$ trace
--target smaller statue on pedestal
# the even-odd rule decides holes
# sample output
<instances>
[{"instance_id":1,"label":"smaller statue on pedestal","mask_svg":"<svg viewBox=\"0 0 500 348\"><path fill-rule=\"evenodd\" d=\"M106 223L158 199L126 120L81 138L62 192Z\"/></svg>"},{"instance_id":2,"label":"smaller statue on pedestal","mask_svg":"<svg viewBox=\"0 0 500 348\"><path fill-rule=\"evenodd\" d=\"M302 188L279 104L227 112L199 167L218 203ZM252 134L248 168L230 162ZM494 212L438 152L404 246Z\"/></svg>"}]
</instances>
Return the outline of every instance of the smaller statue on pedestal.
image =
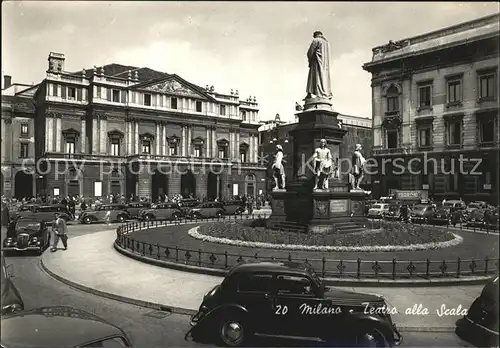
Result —
<instances>
[{"instance_id":1,"label":"smaller statue on pedestal","mask_svg":"<svg viewBox=\"0 0 500 348\"><path fill-rule=\"evenodd\" d=\"M273 173L273 177L275 181L275 186L273 190L280 190L285 189L285 173L283 163L283 149L281 145L277 145L276 148L276 152L273 165L272 166Z\"/></svg>"},{"instance_id":2,"label":"smaller statue on pedestal","mask_svg":"<svg viewBox=\"0 0 500 348\"><path fill-rule=\"evenodd\" d=\"M328 180L332 174L333 168L333 162L332 158L331 151L326 147L327 143L326 139L320 139L320 147L316 148L315 152L313 156L315 172L315 185L313 190L328 190Z\"/></svg>"},{"instance_id":3,"label":"smaller statue on pedestal","mask_svg":"<svg viewBox=\"0 0 500 348\"><path fill-rule=\"evenodd\" d=\"M362 148L361 144L356 144L355 150L352 156L352 170L350 174L350 179L351 191L363 191L359 186L364 176L364 166L366 161L361 152Z\"/></svg>"}]
</instances>

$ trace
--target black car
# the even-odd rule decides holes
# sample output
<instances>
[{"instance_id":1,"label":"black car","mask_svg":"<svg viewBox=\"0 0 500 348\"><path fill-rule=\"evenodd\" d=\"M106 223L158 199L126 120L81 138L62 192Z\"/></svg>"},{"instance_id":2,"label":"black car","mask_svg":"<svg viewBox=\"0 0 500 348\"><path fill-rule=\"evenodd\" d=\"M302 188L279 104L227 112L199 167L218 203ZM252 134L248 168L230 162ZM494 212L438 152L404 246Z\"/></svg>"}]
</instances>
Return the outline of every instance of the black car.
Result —
<instances>
[{"instance_id":1,"label":"black car","mask_svg":"<svg viewBox=\"0 0 500 348\"><path fill-rule=\"evenodd\" d=\"M391 204L388 209L388 211L383 214L383 218L386 220L395 221L399 221L402 219L401 212L401 207L398 205L393 205Z\"/></svg>"},{"instance_id":2,"label":"black car","mask_svg":"<svg viewBox=\"0 0 500 348\"><path fill-rule=\"evenodd\" d=\"M456 328L455 332L459 338L472 344L479 347L499 347L499 278L497 277L486 284L478 298L474 301L464 317L460 319L456 322Z\"/></svg>"},{"instance_id":3,"label":"black car","mask_svg":"<svg viewBox=\"0 0 500 348\"><path fill-rule=\"evenodd\" d=\"M243 201L239 200L235 200L231 201L226 201L223 203L224 213L228 215L241 215L246 209L245 204Z\"/></svg>"},{"instance_id":4,"label":"black car","mask_svg":"<svg viewBox=\"0 0 500 348\"><path fill-rule=\"evenodd\" d=\"M130 341L121 329L94 315L74 308L60 306L62 307L45 307L18 313L2 318L1 323L2 332L1 339L1 347L59 348L80 347L110 347L117 348L122 347L127 348L131 347Z\"/></svg>"},{"instance_id":5,"label":"black car","mask_svg":"<svg viewBox=\"0 0 500 348\"><path fill-rule=\"evenodd\" d=\"M287 262L250 262L239 264L229 272L221 284L215 287L205 295L199 310L191 319L192 329L186 334L186 338L190 335L195 339L214 339L225 345L234 346L241 346L254 334L263 334L269 336L283 336L302 337L308 339L322 339L331 344L347 345L353 343L367 345L374 344L384 347L400 344L402 338L391 319L390 310L384 299L379 296L333 289L327 287L307 264Z\"/></svg>"},{"instance_id":6,"label":"black car","mask_svg":"<svg viewBox=\"0 0 500 348\"><path fill-rule=\"evenodd\" d=\"M3 254L1 256L1 284L0 282L1 290L1 303L2 307L1 314L2 316L11 314L20 311L24 310L24 303L18 290L13 283L11 279L13 275L12 265L7 266Z\"/></svg>"},{"instance_id":7,"label":"black car","mask_svg":"<svg viewBox=\"0 0 500 348\"><path fill-rule=\"evenodd\" d=\"M3 251L36 251L41 255L50 243L50 233L46 223L37 219L17 218L10 223L9 225L6 236L3 242Z\"/></svg>"},{"instance_id":8,"label":"black car","mask_svg":"<svg viewBox=\"0 0 500 348\"><path fill-rule=\"evenodd\" d=\"M449 208L445 208L441 207L442 208L437 208L432 214L429 219L429 223L435 225L451 225L453 221L452 220L452 215Z\"/></svg>"}]
</instances>

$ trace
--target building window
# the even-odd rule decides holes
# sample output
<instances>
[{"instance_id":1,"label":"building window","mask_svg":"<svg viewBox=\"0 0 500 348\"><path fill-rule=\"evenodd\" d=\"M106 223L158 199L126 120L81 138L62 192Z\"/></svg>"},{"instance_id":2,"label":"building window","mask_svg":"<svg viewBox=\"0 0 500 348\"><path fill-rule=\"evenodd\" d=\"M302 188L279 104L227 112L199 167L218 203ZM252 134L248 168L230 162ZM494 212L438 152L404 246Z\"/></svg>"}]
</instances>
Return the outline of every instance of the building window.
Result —
<instances>
[{"instance_id":1,"label":"building window","mask_svg":"<svg viewBox=\"0 0 500 348\"><path fill-rule=\"evenodd\" d=\"M494 142L495 140L495 125L494 118L484 118L479 120L480 142L481 143L487 143Z\"/></svg>"},{"instance_id":2,"label":"building window","mask_svg":"<svg viewBox=\"0 0 500 348\"><path fill-rule=\"evenodd\" d=\"M102 93L101 89L103 89L99 86L96 86L96 96L97 98L101 98Z\"/></svg>"},{"instance_id":3,"label":"building window","mask_svg":"<svg viewBox=\"0 0 500 348\"><path fill-rule=\"evenodd\" d=\"M398 131L396 130L387 130L387 148L392 149L398 148Z\"/></svg>"},{"instance_id":4,"label":"building window","mask_svg":"<svg viewBox=\"0 0 500 348\"><path fill-rule=\"evenodd\" d=\"M457 192L458 190L458 173L452 173L448 175L448 192Z\"/></svg>"},{"instance_id":5,"label":"building window","mask_svg":"<svg viewBox=\"0 0 500 348\"><path fill-rule=\"evenodd\" d=\"M386 97L387 106L386 104L386 113L389 114L395 114L399 113L399 93L398 89L394 86L392 86L388 89Z\"/></svg>"},{"instance_id":6,"label":"building window","mask_svg":"<svg viewBox=\"0 0 500 348\"><path fill-rule=\"evenodd\" d=\"M114 156L120 156L120 140L116 138L112 138L111 141L111 155Z\"/></svg>"},{"instance_id":7,"label":"building window","mask_svg":"<svg viewBox=\"0 0 500 348\"><path fill-rule=\"evenodd\" d=\"M68 90L68 99L76 99L76 88L72 87L69 87Z\"/></svg>"},{"instance_id":8,"label":"building window","mask_svg":"<svg viewBox=\"0 0 500 348\"><path fill-rule=\"evenodd\" d=\"M28 134L28 124L24 123L22 124L21 125L21 135L23 136L27 136Z\"/></svg>"},{"instance_id":9,"label":"building window","mask_svg":"<svg viewBox=\"0 0 500 348\"><path fill-rule=\"evenodd\" d=\"M449 121L447 125L448 145L460 145L461 143L461 131L462 133L461 121Z\"/></svg>"},{"instance_id":10,"label":"building window","mask_svg":"<svg viewBox=\"0 0 500 348\"><path fill-rule=\"evenodd\" d=\"M418 129L418 135L419 146L422 147L426 147L431 146L431 130L430 126L426 126L428 127L422 127Z\"/></svg>"},{"instance_id":11,"label":"building window","mask_svg":"<svg viewBox=\"0 0 500 348\"><path fill-rule=\"evenodd\" d=\"M152 98L151 94L144 94L144 105L147 106L151 106L152 104Z\"/></svg>"},{"instance_id":12,"label":"building window","mask_svg":"<svg viewBox=\"0 0 500 348\"><path fill-rule=\"evenodd\" d=\"M142 143L142 153L145 154L151 154L151 141L149 140L143 140Z\"/></svg>"},{"instance_id":13,"label":"building window","mask_svg":"<svg viewBox=\"0 0 500 348\"><path fill-rule=\"evenodd\" d=\"M58 86L57 84L53 84L52 87L52 95L54 96L58 96Z\"/></svg>"},{"instance_id":14,"label":"building window","mask_svg":"<svg viewBox=\"0 0 500 348\"><path fill-rule=\"evenodd\" d=\"M171 99L171 109L177 109L178 107L178 102L177 98L173 97Z\"/></svg>"},{"instance_id":15,"label":"building window","mask_svg":"<svg viewBox=\"0 0 500 348\"><path fill-rule=\"evenodd\" d=\"M247 162L247 151L243 149L240 149L240 161L243 162Z\"/></svg>"},{"instance_id":16,"label":"building window","mask_svg":"<svg viewBox=\"0 0 500 348\"><path fill-rule=\"evenodd\" d=\"M224 105L220 105L220 114L221 116L225 116L226 114L226 106Z\"/></svg>"},{"instance_id":17,"label":"building window","mask_svg":"<svg viewBox=\"0 0 500 348\"><path fill-rule=\"evenodd\" d=\"M485 74L480 76L479 79L479 93L480 91L479 99L482 100L491 100L495 99L495 75L496 74L493 73L489 74Z\"/></svg>"},{"instance_id":18,"label":"building window","mask_svg":"<svg viewBox=\"0 0 500 348\"><path fill-rule=\"evenodd\" d=\"M20 158L28 158L28 145L30 144L26 143L21 143L20 146Z\"/></svg>"},{"instance_id":19,"label":"building window","mask_svg":"<svg viewBox=\"0 0 500 348\"><path fill-rule=\"evenodd\" d=\"M246 111L241 111L241 113L242 121L246 121Z\"/></svg>"},{"instance_id":20,"label":"building window","mask_svg":"<svg viewBox=\"0 0 500 348\"><path fill-rule=\"evenodd\" d=\"M66 143L65 152L70 154L74 154L75 153L76 143L76 139L74 138L66 138Z\"/></svg>"},{"instance_id":21,"label":"building window","mask_svg":"<svg viewBox=\"0 0 500 348\"><path fill-rule=\"evenodd\" d=\"M169 144L169 155L172 156L177 156L178 154L178 146L176 142L173 142Z\"/></svg>"},{"instance_id":22,"label":"building window","mask_svg":"<svg viewBox=\"0 0 500 348\"><path fill-rule=\"evenodd\" d=\"M221 158L227 158L227 148L224 146L219 146L218 149L218 157Z\"/></svg>"},{"instance_id":23,"label":"building window","mask_svg":"<svg viewBox=\"0 0 500 348\"><path fill-rule=\"evenodd\" d=\"M112 90L112 101L116 103L119 103L120 101L120 92L121 91L113 89L115 90Z\"/></svg>"},{"instance_id":24,"label":"building window","mask_svg":"<svg viewBox=\"0 0 500 348\"><path fill-rule=\"evenodd\" d=\"M448 81L448 86L447 90L448 98L448 103L451 104L458 104L462 102L462 101L461 80L451 80L453 81Z\"/></svg>"},{"instance_id":25,"label":"building window","mask_svg":"<svg viewBox=\"0 0 500 348\"><path fill-rule=\"evenodd\" d=\"M427 108L431 107L431 100L432 92L431 94L432 86L430 85L421 85L423 86L419 86L418 91L419 89L419 95L418 102L419 108Z\"/></svg>"},{"instance_id":26,"label":"building window","mask_svg":"<svg viewBox=\"0 0 500 348\"><path fill-rule=\"evenodd\" d=\"M202 102L200 101L196 101L196 112L202 112Z\"/></svg>"},{"instance_id":27,"label":"building window","mask_svg":"<svg viewBox=\"0 0 500 348\"><path fill-rule=\"evenodd\" d=\"M195 145L194 148L194 156L198 158L201 158L202 156L202 145Z\"/></svg>"}]
</instances>

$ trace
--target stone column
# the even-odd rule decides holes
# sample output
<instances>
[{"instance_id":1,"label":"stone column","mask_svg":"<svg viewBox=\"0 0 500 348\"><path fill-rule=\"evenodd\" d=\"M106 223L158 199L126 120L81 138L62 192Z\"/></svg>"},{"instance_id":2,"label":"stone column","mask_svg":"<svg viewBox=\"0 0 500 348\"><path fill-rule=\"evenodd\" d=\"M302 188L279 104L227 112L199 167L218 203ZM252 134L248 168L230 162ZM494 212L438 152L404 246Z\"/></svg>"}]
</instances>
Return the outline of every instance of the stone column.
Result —
<instances>
[{"instance_id":1,"label":"stone column","mask_svg":"<svg viewBox=\"0 0 500 348\"><path fill-rule=\"evenodd\" d=\"M253 147L254 158L253 162L257 162L258 160L258 155L259 147L258 138L255 134L254 137L254 149Z\"/></svg>"},{"instance_id":2,"label":"stone column","mask_svg":"<svg viewBox=\"0 0 500 348\"><path fill-rule=\"evenodd\" d=\"M186 156L186 151L185 147L186 141L186 132L185 127L183 124L181 127L181 156Z\"/></svg>"},{"instance_id":3,"label":"stone column","mask_svg":"<svg viewBox=\"0 0 500 348\"><path fill-rule=\"evenodd\" d=\"M205 148L205 152L204 157L210 158L212 155L211 156L210 133L210 129L208 128L206 128L206 133Z\"/></svg>"},{"instance_id":4,"label":"stone column","mask_svg":"<svg viewBox=\"0 0 500 348\"><path fill-rule=\"evenodd\" d=\"M156 126L156 140L155 138L156 150L155 155L161 155L160 150L160 143L161 139L160 132L160 123L156 123L155 128Z\"/></svg>"},{"instance_id":5,"label":"stone column","mask_svg":"<svg viewBox=\"0 0 500 348\"><path fill-rule=\"evenodd\" d=\"M240 156L239 152L241 151L239 151L240 145L240 136L239 132L237 132L235 133L236 137L236 156L238 163L240 160Z\"/></svg>"},{"instance_id":6,"label":"stone column","mask_svg":"<svg viewBox=\"0 0 500 348\"><path fill-rule=\"evenodd\" d=\"M139 153L139 125L137 121L134 121L134 150L135 148L134 153L137 154Z\"/></svg>"},{"instance_id":7,"label":"stone column","mask_svg":"<svg viewBox=\"0 0 500 348\"><path fill-rule=\"evenodd\" d=\"M6 161L5 160L5 134L6 132L5 127L6 127L4 119L1 119L1 147L0 149L1 153L0 157L2 162ZM47 152L47 142L45 142L46 150ZM3 191L3 186L2 189Z\"/></svg>"},{"instance_id":8,"label":"stone column","mask_svg":"<svg viewBox=\"0 0 500 348\"><path fill-rule=\"evenodd\" d=\"M253 136L251 133L249 136L249 154L248 158L249 162L254 162L253 159L254 156L253 151Z\"/></svg>"},{"instance_id":9,"label":"stone column","mask_svg":"<svg viewBox=\"0 0 500 348\"><path fill-rule=\"evenodd\" d=\"M86 153L86 116L82 116L81 119L82 123L81 128L81 137L80 135L81 141L81 153Z\"/></svg>"},{"instance_id":10,"label":"stone column","mask_svg":"<svg viewBox=\"0 0 500 348\"><path fill-rule=\"evenodd\" d=\"M192 140L192 130L191 126L187 126L187 156L191 156L192 154L191 144Z\"/></svg>"},{"instance_id":11,"label":"stone column","mask_svg":"<svg viewBox=\"0 0 500 348\"><path fill-rule=\"evenodd\" d=\"M100 120L100 153L104 154L107 153L107 120L102 118Z\"/></svg>"},{"instance_id":12,"label":"stone column","mask_svg":"<svg viewBox=\"0 0 500 348\"><path fill-rule=\"evenodd\" d=\"M166 151L168 151L166 135L166 124L163 124L162 127L162 140L163 148L162 153L164 156L168 156L170 154Z\"/></svg>"},{"instance_id":13,"label":"stone column","mask_svg":"<svg viewBox=\"0 0 500 348\"><path fill-rule=\"evenodd\" d=\"M218 157L217 141L216 130L215 128L212 128L212 149L213 153L212 156L214 157Z\"/></svg>"},{"instance_id":14,"label":"stone column","mask_svg":"<svg viewBox=\"0 0 500 348\"><path fill-rule=\"evenodd\" d=\"M64 151L61 142L62 144L61 137L62 132L61 125L61 119L58 115L58 117L56 117L56 152L59 152Z\"/></svg>"},{"instance_id":15,"label":"stone column","mask_svg":"<svg viewBox=\"0 0 500 348\"><path fill-rule=\"evenodd\" d=\"M94 154L98 153L99 147L99 139L98 124L98 120L94 118L92 121L92 153Z\"/></svg>"},{"instance_id":16,"label":"stone column","mask_svg":"<svg viewBox=\"0 0 500 348\"><path fill-rule=\"evenodd\" d=\"M55 149L53 149L54 123L54 119L51 117L47 117L46 122L46 144L47 152L51 152Z\"/></svg>"}]
</instances>

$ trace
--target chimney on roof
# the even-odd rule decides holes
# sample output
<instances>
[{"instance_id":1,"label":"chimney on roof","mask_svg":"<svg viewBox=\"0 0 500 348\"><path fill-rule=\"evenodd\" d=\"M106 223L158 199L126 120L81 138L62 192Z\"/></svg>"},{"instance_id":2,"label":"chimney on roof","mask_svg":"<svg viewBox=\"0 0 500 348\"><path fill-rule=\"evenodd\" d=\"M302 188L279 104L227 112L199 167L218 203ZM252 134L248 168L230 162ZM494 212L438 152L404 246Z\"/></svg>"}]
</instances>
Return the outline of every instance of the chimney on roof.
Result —
<instances>
[{"instance_id":1,"label":"chimney on roof","mask_svg":"<svg viewBox=\"0 0 500 348\"><path fill-rule=\"evenodd\" d=\"M134 75L134 79L135 81L139 81L138 71L136 70Z\"/></svg>"},{"instance_id":2,"label":"chimney on roof","mask_svg":"<svg viewBox=\"0 0 500 348\"><path fill-rule=\"evenodd\" d=\"M65 57L63 53L50 52L48 59L49 63L49 67L48 72L53 73L60 73L64 71L64 67Z\"/></svg>"},{"instance_id":3,"label":"chimney on roof","mask_svg":"<svg viewBox=\"0 0 500 348\"><path fill-rule=\"evenodd\" d=\"M9 88L12 84L12 76L8 75L4 75L4 88L2 89L6 89Z\"/></svg>"}]
</instances>

